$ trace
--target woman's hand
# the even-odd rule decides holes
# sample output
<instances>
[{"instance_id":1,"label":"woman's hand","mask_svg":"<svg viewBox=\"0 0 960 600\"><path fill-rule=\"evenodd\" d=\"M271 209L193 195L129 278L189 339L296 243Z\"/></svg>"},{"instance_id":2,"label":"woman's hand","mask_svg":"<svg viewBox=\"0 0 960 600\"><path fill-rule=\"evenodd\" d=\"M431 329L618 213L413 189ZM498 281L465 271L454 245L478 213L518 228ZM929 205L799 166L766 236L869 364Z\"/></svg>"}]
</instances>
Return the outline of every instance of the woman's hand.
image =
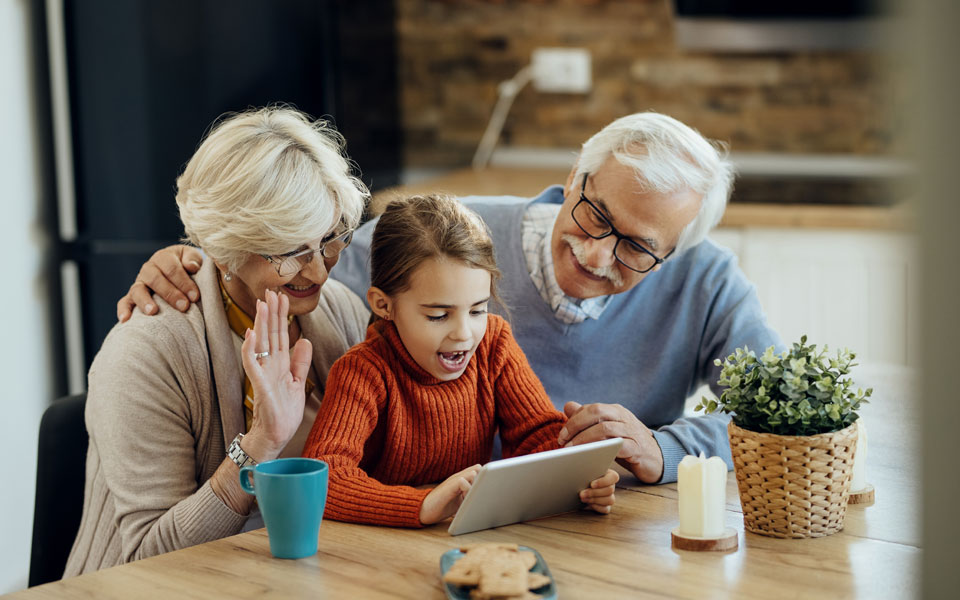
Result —
<instances>
[{"instance_id":1,"label":"woman's hand","mask_svg":"<svg viewBox=\"0 0 960 600\"><path fill-rule=\"evenodd\" d=\"M591 482L590 487L580 492L580 499L586 504L588 508L602 514L610 514L615 500L615 486L619 479L619 474L612 469L608 469L605 475Z\"/></svg>"},{"instance_id":2,"label":"woman's hand","mask_svg":"<svg viewBox=\"0 0 960 600\"><path fill-rule=\"evenodd\" d=\"M425 498L421 506L420 515L420 521L425 525L437 523L455 514L469 491L481 465L476 464L450 476L430 492Z\"/></svg>"},{"instance_id":3,"label":"woman's hand","mask_svg":"<svg viewBox=\"0 0 960 600\"><path fill-rule=\"evenodd\" d=\"M158 311L152 296L154 292L182 312L186 311L192 302L199 300L199 289L189 275L198 272L204 258L197 248L181 245L176 245L157 250L141 268L135 281L124 296L117 302L117 318L122 323L131 318L133 307L139 308L143 314L152 315Z\"/></svg>"},{"instance_id":4,"label":"woman's hand","mask_svg":"<svg viewBox=\"0 0 960 600\"><path fill-rule=\"evenodd\" d=\"M250 430L244 439L243 449L259 462L277 457L296 432L302 421L305 401L305 382L311 364L312 350L309 340L301 339L295 344L292 357L289 352L289 334L287 320L289 299L268 289L265 301L258 301L253 331L248 330L241 351L244 369L251 382L254 392L253 418ZM258 359L256 353L270 352Z\"/></svg>"}]
</instances>

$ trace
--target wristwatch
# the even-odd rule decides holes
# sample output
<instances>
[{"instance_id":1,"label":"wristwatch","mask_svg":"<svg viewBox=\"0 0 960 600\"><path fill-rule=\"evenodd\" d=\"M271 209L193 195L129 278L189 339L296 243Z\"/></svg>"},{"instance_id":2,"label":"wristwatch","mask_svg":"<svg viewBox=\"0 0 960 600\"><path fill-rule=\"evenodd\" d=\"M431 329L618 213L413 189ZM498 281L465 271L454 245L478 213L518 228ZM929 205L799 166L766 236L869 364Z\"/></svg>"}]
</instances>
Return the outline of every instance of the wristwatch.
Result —
<instances>
[{"instance_id":1,"label":"wristwatch","mask_svg":"<svg viewBox=\"0 0 960 600\"><path fill-rule=\"evenodd\" d=\"M248 465L256 465L257 461L251 457L241 448L240 443L244 436L244 433L238 433L231 443L227 451L227 456L236 464L238 468L242 468Z\"/></svg>"}]
</instances>

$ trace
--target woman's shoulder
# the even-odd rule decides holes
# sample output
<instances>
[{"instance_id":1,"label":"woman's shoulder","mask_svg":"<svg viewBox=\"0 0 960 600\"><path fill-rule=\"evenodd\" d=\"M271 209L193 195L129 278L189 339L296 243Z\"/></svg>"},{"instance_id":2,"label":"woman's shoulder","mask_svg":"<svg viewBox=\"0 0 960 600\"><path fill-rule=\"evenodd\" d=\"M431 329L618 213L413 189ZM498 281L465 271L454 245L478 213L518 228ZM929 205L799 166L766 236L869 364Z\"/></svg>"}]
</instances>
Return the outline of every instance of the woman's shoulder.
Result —
<instances>
[{"instance_id":1,"label":"woman's shoulder","mask_svg":"<svg viewBox=\"0 0 960 600\"><path fill-rule=\"evenodd\" d=\"M326 331L342 339L348 348L363 340L370 314L363 301L359 297L343 284L333 279L328 279L321 288L320 297L317 308L308 315L308 319L315 324L318 332Z\"/></svg>"},{"instance_id":2,"label":"woman's shoulder","mask_svg":"<svg viewBox=\"0 0 960 600\"><path fill-rule=\"evenodd\" d=\"M176 393L158 393L162 389L194 392L195 386L190 382L203 380L210 363L202 310L199 305L192 305L185 314L166 304L160 297L154 297L160 312L153 316L144 315L138 311L125 323L115 325L106 337L92 363L88 379L88 412L134 411L133 406L148 398L162 402L170 409L181 406Z\"/></svg>"},{"instance_id":3,"label":"woman's shoulder","mask_svg":"<svg viewBox=\"0 0 960 600\"><path fill-rule=\"evenodd\" d=\"M187 350L199 347L201 354L206 335L202 307L201 303L193 303L186 312L181 312L168 304L159 295L154 295L154 301L159 309L157 314L148 316L135 309L130 319L124 323L117 323L107 334L100 351L117 345L120 351L135 351L142 347L152 347Z\"/></svg>"},{"instance_id":4,"label":"woman's shoulder","mask_svg":"<svg viewBox=\"0 0 960 600\"><path fill-rule=\"evenodd\" d=\"M196 371L209 363L207 338L202 309L199 304L191 305L187 312L183 313L170 306L161 298L155 296L154 300L159 308L158 314L151 316L145 315L136 310L127 323L117 323L107 335L91 366L90 377L95 377L102 371L107 371L109 377L125 377L132 371L143 374L152 371L161 371L182 374Z\"/></svg>"},{"instance_id":5,"label":"woman's shoulder","mask_svg":"<svg viewBox=\"0 0 960 600\"><path fill-rule=\"evenodd\" d=\"M220 302L219 294L215 294L206 274L202 271L193 277L201 289L201 299L191 305L186 312L181 312L170 305L157 294L153 294L153 300L159 310L153 315L145 315L136 308L128 322L116 324L107 335L96 358L108 357L113 361L123 363L147 360L165 362L187 360L193 362L200 360L207 362L208 346L204 307L209 302ZM214 267L205 265L208 270Z\"/></svg>"}]
</instances>

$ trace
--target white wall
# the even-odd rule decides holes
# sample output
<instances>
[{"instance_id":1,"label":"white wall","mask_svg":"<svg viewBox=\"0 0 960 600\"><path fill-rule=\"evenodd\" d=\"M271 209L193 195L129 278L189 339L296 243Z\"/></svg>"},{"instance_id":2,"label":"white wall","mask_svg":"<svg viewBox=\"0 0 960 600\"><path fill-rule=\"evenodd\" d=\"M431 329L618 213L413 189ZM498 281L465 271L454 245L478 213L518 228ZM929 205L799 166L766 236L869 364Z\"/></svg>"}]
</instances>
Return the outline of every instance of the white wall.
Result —
<instances>
[{"instance_id":1,"label":"white wall","mask_svg":"<svg viewBox=\"0 0 960 600\"><path fill-rule=\"evenodd\" d=\"M38 424L43 411L55 394L50 366L53 362L48 317L50 305L50 283L43 269L51 249L51 241L42 221L43 190L38 141L38 120L47 116L39 115L34 91L30 0L0 0L0 181L2 185L0 196L0 266L0 330L3 340L0 344L0 451L4 472L0 504L0 594L26 587L31 543Z\"/></svg>"}]
</instances>

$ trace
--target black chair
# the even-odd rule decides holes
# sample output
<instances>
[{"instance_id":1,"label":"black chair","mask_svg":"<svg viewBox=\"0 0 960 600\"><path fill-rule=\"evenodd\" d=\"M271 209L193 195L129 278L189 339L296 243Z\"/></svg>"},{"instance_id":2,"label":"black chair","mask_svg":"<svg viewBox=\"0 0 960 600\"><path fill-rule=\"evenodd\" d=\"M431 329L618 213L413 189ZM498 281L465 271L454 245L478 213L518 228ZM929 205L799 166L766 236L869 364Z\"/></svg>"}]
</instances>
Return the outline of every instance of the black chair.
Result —
<instances>
[{"instance_id":1,"label":"black chair","mask_svg":"<svg viewBox=\"0 0 960 600\"><path fill-rule=\"evenodd\" d=\"M28 585L33 586L61 579L72 544L78 530L82 513L88 436L84 421L85 393L58 399L45 410L40 424L38 449L36 494L30 567Z\"/></svg>"}]
</instances>

